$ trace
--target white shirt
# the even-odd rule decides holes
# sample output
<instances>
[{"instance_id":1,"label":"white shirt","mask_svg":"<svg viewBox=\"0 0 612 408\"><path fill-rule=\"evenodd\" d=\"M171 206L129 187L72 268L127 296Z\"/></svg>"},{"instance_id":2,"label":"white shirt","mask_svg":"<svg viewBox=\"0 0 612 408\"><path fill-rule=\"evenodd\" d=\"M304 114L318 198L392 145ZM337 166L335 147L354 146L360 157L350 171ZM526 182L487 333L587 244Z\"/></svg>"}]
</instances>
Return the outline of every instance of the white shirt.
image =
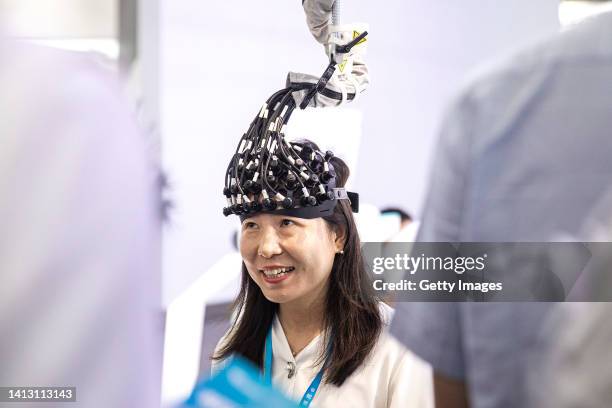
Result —
<instances>
[{"instance_id":1,"label":"white shirt","mask_svg":"<svg viewBox=\"0 0 612 408\"><path fill-rule=\"evenodd\" d=\"M380 407L427 408L434 407L432 371L431 366L401 345L397 340L387 333L387 326L393 311L390 307L381 303L381 309L385 326L374 348L363 364L340 387L322 382L311 405L313 407L333 407L342 406L376 408ZM307 346L294 357L292 353L278 317L274 317L272 332L273 361L272 378L274 386L296 401L300 401L321 367L315 365L323 347L321 335L312 340ZM287 367L289 362L295 365L295 374L289 379ZM219 367L213 365L213 372Z\"/></svg>"}]
</instances>

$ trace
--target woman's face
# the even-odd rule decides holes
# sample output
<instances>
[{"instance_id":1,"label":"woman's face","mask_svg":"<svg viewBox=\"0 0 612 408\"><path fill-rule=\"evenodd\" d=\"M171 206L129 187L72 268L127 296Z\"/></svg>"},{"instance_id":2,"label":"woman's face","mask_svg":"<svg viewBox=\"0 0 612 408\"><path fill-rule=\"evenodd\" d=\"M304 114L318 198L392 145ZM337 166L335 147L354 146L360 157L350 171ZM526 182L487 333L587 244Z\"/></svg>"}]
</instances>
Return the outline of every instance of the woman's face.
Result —
<instances>
[{"instance_id":1,"label":"woman's face","mask_svg":"<svg viewBox=\"0 0 612 408\"><path fill-rule=\"evenodd\" d=\"M265 297L270 301L281 304L295 301L307 304L314 301L324 294L331 271L335 254L342 248L336 234L322 218L307 219L267 214L258 214L243 221L241 234L240 249L243 260L250 276L261 289Z\"/></svg>"}]
</instances>

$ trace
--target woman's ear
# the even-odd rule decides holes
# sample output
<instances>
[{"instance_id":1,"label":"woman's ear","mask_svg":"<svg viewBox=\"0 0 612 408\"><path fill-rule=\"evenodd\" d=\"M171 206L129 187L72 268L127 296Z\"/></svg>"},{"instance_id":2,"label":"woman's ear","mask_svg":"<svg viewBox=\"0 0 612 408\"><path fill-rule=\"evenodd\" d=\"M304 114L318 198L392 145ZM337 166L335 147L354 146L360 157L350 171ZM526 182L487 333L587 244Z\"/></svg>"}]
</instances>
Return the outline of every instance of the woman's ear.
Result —
<instances>
[{"instance_id":1,"label":"woman's ear","mask_svg":"<svg viewBox=\"0 0 612 408\"><path fill-rule=\"evenodd\" d=\"M334 229L334 235L333 233L334 240L334 244L336 249L336 253L343 251L346 243L346 231L344 227L337 225Z\"/></svg>"}]
</instances>

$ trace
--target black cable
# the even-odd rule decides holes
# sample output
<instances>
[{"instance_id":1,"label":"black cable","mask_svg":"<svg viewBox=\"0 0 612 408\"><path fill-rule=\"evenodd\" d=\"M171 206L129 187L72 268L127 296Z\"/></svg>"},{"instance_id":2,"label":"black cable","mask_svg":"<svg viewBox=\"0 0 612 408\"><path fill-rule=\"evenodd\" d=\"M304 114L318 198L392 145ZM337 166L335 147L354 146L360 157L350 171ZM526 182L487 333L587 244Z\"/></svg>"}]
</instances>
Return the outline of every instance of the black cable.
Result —
<instances>
[{"instance_id":1,"label":"black cable","mask_svg":"<svg viewBox=\"0 0 612 408\"><path fill-rule=\"evenodd\" d=\"M224 215L236 214L241 216L262 210L272 211L282 204L281 212L309 218L331 213L337 199L332 190L335 186L335 175L332 169L324 170L331 166L326 154L306 143L296 141L286 142L283 131L297 106L292 92L308 90L306 97L299 107L303 109L317 92L323 91L335 68L335 64L330 64L317 84L293 84L270 95L240 139L226 170L224 194L228 200L228 206L223 211ZM272 160L276 164L270 169ZM299 196L300 202L295 201Z\"/></svg>"}]
</instances>

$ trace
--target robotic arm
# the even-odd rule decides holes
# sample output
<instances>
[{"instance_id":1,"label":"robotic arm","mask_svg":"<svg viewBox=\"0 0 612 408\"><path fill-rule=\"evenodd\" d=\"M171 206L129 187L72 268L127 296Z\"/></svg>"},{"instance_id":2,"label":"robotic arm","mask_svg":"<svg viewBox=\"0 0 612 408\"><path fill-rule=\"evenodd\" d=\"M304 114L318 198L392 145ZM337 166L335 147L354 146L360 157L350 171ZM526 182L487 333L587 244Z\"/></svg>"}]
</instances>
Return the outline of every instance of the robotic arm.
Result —
<instances>
[{"instance_id":1,"label":"robotic arm","mask_svg":"<svg viewBox=\"0 0 612 408\"><path fill-rule=\"evenodd\" d=\"M294 90L293 97L297 105L302 109L308 106L315 107L338 106L349 101L356 100L369 84L369 74L363 58L366 51L366 43L367 27L363 24L355 24L339 25L339 0L303 0L302 4L306 15L307 24L311 32L317 41L324 45L330 61L328 66L320 78L308 74L289 72L286 85Z\"/></svg>"},{"instance_id":2,"label":"robotic arm","mask_svg":"<svg viewBox=\"0 0 612 408\"><path fill-rule=\"evenodd\" d=\"M318 42L324 45L327 45L330 33L329 28L332 23L337 25L337 21L333 22L332 19L332 12L336 11L334 16L338 16L339 4L336 0L302 0L302 5L306 15L307 24L312 34Z\"/></svg>"}]
</instances>

